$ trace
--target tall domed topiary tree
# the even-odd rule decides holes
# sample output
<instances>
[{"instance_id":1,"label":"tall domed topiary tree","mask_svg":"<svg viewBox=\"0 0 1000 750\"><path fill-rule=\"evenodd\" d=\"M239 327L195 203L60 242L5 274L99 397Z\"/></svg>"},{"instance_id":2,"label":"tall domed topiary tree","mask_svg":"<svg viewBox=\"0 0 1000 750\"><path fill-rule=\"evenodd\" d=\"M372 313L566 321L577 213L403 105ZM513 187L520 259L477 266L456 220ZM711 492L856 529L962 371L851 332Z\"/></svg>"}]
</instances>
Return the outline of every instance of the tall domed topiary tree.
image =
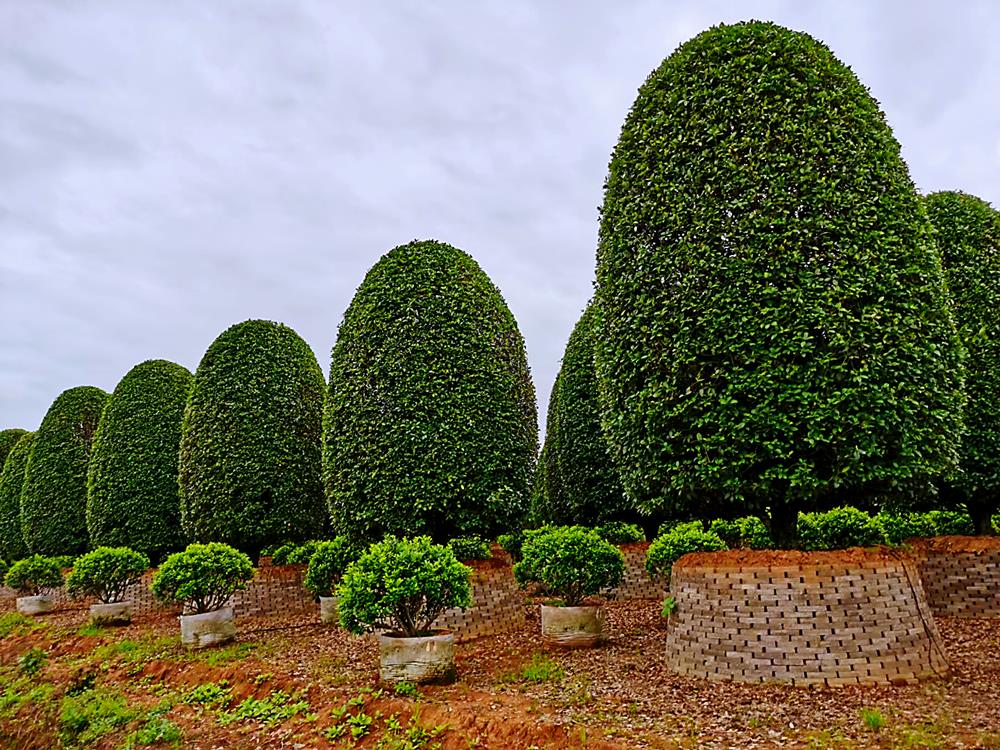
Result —
<instances>
[{"instance_id":1,"label":"tall domed topiary tree","mask_svg":"<svg viewBox=\"0 0 1000 750\"><path fill-rule=\"evenodd\" d=\"M40 426L28 459L21 499L21 520L24 539L31 553L50 556L79 554L86 551L88 544L86 520L86 488L88 467L93 440L108 394L95 386L80 386L63 392L51 405Z\"/></svg>"},{"instance_id":2,"label":"tall domed topiary tree","mask_svg":"<svg viewBox=\"0 0 1000 750\"><path fill-rule=\"evenodd\" d=\"M16 444L28 431L18 428L10 428L0 431L0 467L2 467L8 455Z\"/></svg>"},{"instance_id":3,"label":"tall domed topiary tree","mask_svg":"<svg viewBox=\"0 0 1000 750\"><path fill-rule=\"evenodd\" d=\"M162 360L148 360L132 368L117 385L104 410L95 439L89 469L86 519L92 546L128 547L156 559L185 546L180 526L180 505L178 485L178 459L182 420L192 380L192 374L181 365Z\"/></svg>"},{"instance_id":4,"label":"tall domed topiary tree","mask_svg":"<svg viewBox=\"0 0 1000 750\"><path fill-rule=\"evenodd\" d=\"M183 419L179 467L182 526L193 542L224 542L256 556L265 546L286 541L299 541L321 536L327 524L321 477L321 431L324 377L309 346L290 327L269 321L251 320L230 327L211 344L197 369Z\"/></svg>"},{"instance_id":5,"label":"tall domed topiary tree","mask_svg":"<svg viewBox=\"0 0 1000 750\"><path fill-rule=\"evenodd\" d=\"M17 560L28 556L29 552L23 536L20 504L28 458L34 442L35 433L24 432L8 452L0 473L0 559Z\"/></svg>"},{"instance_id":6,"label":"tall domed topiary tree","mask_svg":"<svg viewBox=\"0 0 1000 750\"><path fill-rule=\"evenodd\" d=\"M537 451L537 417L534 392L522 339L514 318L495 285L469 255L449 245L433 241L415 241L391 250L369 271L346 312L333 350L325 422L324 471L330 512L337 530L359 540L378 540L385 532L407 536L429 534L440 542L456 536L480 535L488 537L523 522Z\"/></svg>"},{"instance_id":7,"label":"tall domed topiary tree","mask_svg":"<svg viewBox=\"0 0 1000 750\"><path fill-rule=\"evenodd\" d=\"M958 332L967 352L965 388L968 399L965 414L965 431L961 448L960 474L942 487L942 495L947 499L966 504L978 534L992 534L991 516L1000 509L1000 213L983 200L960 192L939 192L926 197L925 202L942 258Z\"/></svg>"},{"instance_id":8,"label":"tall domed topiary tree","mask_svg":"<svg viewBox=\"0 0 1000 750\"><path fill-rule=\"evenodd\" d=\"M712 28L679 47L643 83L610 161L601 219L595 304L597 309L596 359L605 432L626 491L645 511L768 513L776 541L786 545L793 537L797 510L926 485L957 465L962 403L961 349L948 308L941 266L926 217L895 140L878 105L854 74L817 40L769 23L750 22Z\"/></svg>"},{"instance_id":9,"label":"tall domed topiary tree","mask_svg":"<svg viewBox=\"0 0 1000 750\"><path fill-rule=\"evenodd\" d=\"M548 474L559 478L556 486L547 487L545 504L536 515L544 522L556 525L573 525L596 526L612 521L635 520L636 513L626 499L616 470L611 461L600 421L600 408L594 362L594 313L589 304L571 333L553 390L547 419L546 454Z\"/></svg>"}]
</instances>

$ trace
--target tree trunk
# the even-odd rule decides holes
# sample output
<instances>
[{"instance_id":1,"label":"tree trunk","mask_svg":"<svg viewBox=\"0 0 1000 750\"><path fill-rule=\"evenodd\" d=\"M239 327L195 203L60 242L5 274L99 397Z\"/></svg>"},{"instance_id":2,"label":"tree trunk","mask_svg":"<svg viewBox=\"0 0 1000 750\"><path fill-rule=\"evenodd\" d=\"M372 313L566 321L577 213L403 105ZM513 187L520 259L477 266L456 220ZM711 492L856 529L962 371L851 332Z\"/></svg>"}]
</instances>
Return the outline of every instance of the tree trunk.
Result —
<instances>
[{"instance_id":1,"label":"tree trunk","mask_svg":"<svg viewBox=\"0 0 1000 750\"><path fill-rule=\"evenodd\" d=\"M992 514L993 508L988 504L975 504L970 502L967 506L973 523L975 534L984 536L991 535L995 532L992 527Z\"/></svg>"},{"instance_id":2,"label":"tree trunk","mask_svg":"<svg viewBox=\"0 0 1000 750\"><path fill-rule=\"evenodd\" d=\"M776 549L795 549L798 540L797 527L798 513L796 508L783 502L771 506L770 519L770 531L773 543Z\"/></svg>"}]
</instances>

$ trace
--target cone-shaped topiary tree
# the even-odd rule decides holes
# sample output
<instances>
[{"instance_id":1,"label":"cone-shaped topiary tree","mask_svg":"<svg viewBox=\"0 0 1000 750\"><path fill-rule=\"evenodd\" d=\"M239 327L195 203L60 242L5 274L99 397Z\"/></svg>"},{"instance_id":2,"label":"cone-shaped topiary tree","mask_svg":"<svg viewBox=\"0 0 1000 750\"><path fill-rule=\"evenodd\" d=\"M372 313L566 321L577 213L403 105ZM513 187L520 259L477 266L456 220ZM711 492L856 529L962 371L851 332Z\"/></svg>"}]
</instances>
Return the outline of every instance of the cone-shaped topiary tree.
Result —
<instances>
[{"instance_id":1,"label":"cone-shaped topiary tree","mask_svg":"<svg viewBox=\"0 0 1000 750\"><path fill-rule=\"evenodd\" d=\"M538 520L555 525L573 525L596 526L612 521L635 520L636 513L626 499L616 470L612 464L600 422L600 410L594 361L594 320L593 307L588 305L572 332L568 341L561 368L554 385L547 419L546 454L548 474L559 477L558 484L546 488L546 503L537 511Z\"/></svg>"},{"instance_id":2,"label":"cone-shaped topiary tree","mask_svg":"<svg viewBox=\"0 0 1000 750\"><path fill-rule=\"evenodd\" d=\"M320 537L327 525L321 478L321 430L324 378L310 347L290 327L269 321L251 320L230 327L212 343L198 366L183 419L179 468L182 526L192 542L224 542L256 556L266 545Z\"/></svg>"},{"instance_id":3,"label":"cone-shaped topiary tree","mask_svg":"<svg viewBox=\"0 0 1000 750\"><path fill-rule=\"evenodd\" d=\"M88 544L86 521L86 490L88 466L93 440L108 394L95 386L80 386L63 392L51 405L40 426L28 459L21 499L21 520L24 539L31 553L49 556L81 554L86 551Z\"/></svg>"},{"instance_id":4,"label":"cone-shaped topiary tree","mask_svg":"<svg viewBox=\"0 0 1000 750\"><path fill-rule=\"evenodd\" d=\"M979 534L992 534L991 516L1000 509L1000 213L979 198L959 192L940 192L928 196L925 201L943 263L959 335L966 349L966 388L965 433L962 441L960 471L956 478L941 488L945 498L964 503L968 509Z\"/></svg>"},{"instance_id":5,"label":"cone-shaped topiary tree","mask_svg":"<svg viewBox=\"0 0 1000 750\"><path fill-rule=\"evenodd\" d=\"M180 528L180 505L178 485L178 459L182 419L192 379L191 373L182 366L163 360L150 360L133 367L117 385L104 410L94 442L88 477L87 524L92 546L128 547L159 561L165 554L184 548L184 538Z\"/></svg>"},{"instance_id":6,"label":"cone-shaped topiary tree","mask_svg":"<svg viewBox=\"0 0 1000 750\"><path fill-rule=\"evenodd\" d=\"M537 449L537 412L523 341L513 317L497 288L472 258L456 248L434 241L416 241L391 250L369 271L346 313L333 351L325 419L324 471L330 512L337 530L355 539L378 540L386 532L407 536L429 534L442 543L453 537L479 535L487 538L524 520Z\"/></svg>"},{"instance_id":7,"label":"cone-shaped topiary tree","mask_svg":"<svg viewBox=\"0 0 1000 750\"><path fill-rule=\"evenodd\" d=\"M28 431L18 428L10 428L0 431L0 467L2 467L8 455L15 445Z\"/></svg>"},{"instance_id":8,"label":"cone-shaped topiary tree","mask_svg":"<svg viewBox=\"0 0 1000 750\"><path fill-rule=\"evenodd\" d=\"M643 509L715 515L723 511L768 513L778 544L790 542L798 509L928 484L957 465L962 403L961 349L948 308L942 271L925 214L895 140L877 104L853 73L816 39L768 23L752 22L712 28L679 47L644 83L627 118L611 160L602 210L595 299L598 321L596 357L605 432L627 494Z\"/></svg>"},{"instance_id":9,"label":"cone-shaped topiary tree","mask_svg":"<svg viewBox=\"0 0 1000 750\"><path fill-rule=\"evenodd\" d=\"M0 559L15 560L28 556L29 551L25 543L22 530L20 504L28 458L35 438L35 433L25 432L8 452L0 473Z\"/></svg>"}]
</instances>

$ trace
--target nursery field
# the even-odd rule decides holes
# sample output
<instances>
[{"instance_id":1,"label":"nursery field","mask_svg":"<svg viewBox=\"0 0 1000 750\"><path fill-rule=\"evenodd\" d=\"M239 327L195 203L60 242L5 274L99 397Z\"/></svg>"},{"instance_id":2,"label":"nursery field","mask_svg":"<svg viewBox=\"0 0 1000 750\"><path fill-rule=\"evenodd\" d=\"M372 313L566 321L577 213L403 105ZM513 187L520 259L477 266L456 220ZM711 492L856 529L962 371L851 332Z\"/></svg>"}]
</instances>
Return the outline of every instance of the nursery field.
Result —
<instances>
[{"instance_id":1,"label":"nursery field","mask_svg":"<svg viewBox=\"0 0 1000 750\"><path fill-rule=\"evenodd\" d=\"M0 749L173 747L190 748L374 748L404 750L420 748L772 748L1000 748L1000 620L943 618L938 621L952 667L950 677L914 685L813 689L711 682L671 675L665 662L665 622L654 599L607 604L609 642L596 650L541 652L537 607L526 605L527 624L519 631L458 644L458 680L454 685L380 690L377 680L377 647L373 638L352 636L343 630L296 618L241 618L238 641L224 648L188 652L179 644L175 618L146 619L122 628L102 629L82 625L79 610L64 610L34 621L6 610L0 618Z\"/></svg>"}]
</instances>

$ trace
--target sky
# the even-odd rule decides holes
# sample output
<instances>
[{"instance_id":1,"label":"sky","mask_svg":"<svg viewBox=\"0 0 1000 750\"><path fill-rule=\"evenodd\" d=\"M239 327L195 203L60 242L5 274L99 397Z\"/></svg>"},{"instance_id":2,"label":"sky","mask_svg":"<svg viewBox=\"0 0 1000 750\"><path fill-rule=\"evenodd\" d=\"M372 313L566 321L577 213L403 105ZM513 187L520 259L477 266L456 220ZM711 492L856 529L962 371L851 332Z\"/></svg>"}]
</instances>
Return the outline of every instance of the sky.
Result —
<instances>
[{"instance_id":1,"label":"sky","mask_svg":"<svg viewBox=\"0 0 1000 750\"><path fill-rule=\"evenodd\" d=\"M0 423L35 430L55 396L74 385L95 385L110 391L132 366L151 357L173 360L193 370L213 338L233 323L256 317L287 323L310 344L325 372L340 320L364 274L384 252L413 239L439 239L470 252L500 288L524 335L538 395L540 422L568 335L592 293L598 214L609 157L638 86L678 45L712 25L755 18L773 21L820 38L853 70L881 103L921 192L962 188L1000 207L1000 2L991 0L778 2L502 0L498 1L232 0L0 0Z\"/></svg>"}]
</instances>

